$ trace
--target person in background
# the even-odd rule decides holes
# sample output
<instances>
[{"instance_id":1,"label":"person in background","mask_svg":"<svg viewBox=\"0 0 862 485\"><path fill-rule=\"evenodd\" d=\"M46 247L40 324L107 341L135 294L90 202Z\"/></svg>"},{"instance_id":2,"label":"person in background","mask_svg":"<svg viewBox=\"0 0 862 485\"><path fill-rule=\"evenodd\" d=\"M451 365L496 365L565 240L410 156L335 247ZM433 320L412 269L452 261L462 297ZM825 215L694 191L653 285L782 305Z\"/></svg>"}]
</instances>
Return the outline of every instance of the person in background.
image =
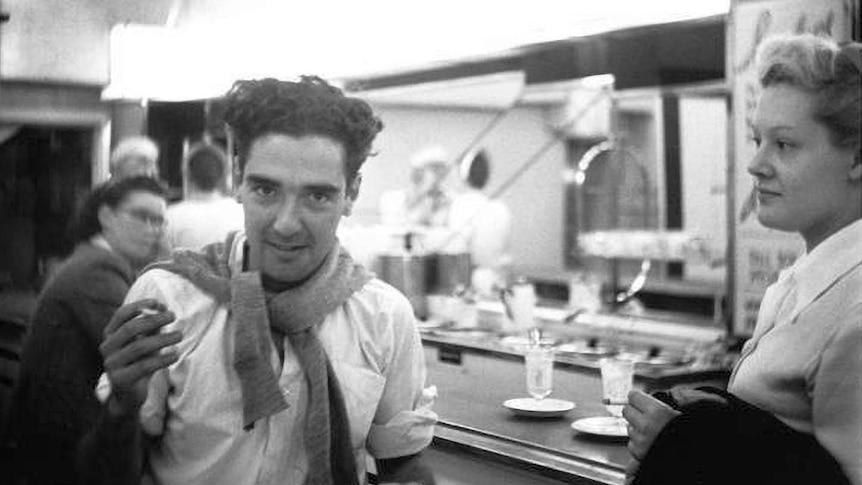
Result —
<instances>
[{"instance_id":1,"label":"person in background","mask_svg":"<svg viewBox=\"0 0 862 485\"><path fill-rule=\"evenodd\" d=\"M149 263L153 245L157 244L164 222L166 191L159 183L149 177L132 177L104 184L94 189L86 198L75 227L76 248L39 295L22 353L21 379L16 396L13 438L17 447L17 464L28 485L78 484L75 468L75 450L78 442L100 415L100 404L92 391L103 369L99 348L104 330L114 313L121 305L138 269Z\"/></svg>"},{"instance_id":2,"label":"person in background","mask_svg":"<svg viewBox=\"0 0 862 485\"><path fill-rule=\"evenodd\" d=\"M157 264L140 276L107 328L102 349L106 371L99 393L107 400L101 419L82 443L80 461L87 483L134 484L138 483L232 485L265 483L350 485L366 482L366 454L375 458L380 483L435 483L419 454L431 442L436 416L431 409L436 390L424 387L426 372L422 348L411 306L404 296L354 263L334 235L342 217L350 214L362 180L359 172L382 125L366 102L343 94L320 78L306 76L296 83L275 80L237 81L226 96L225 120L235 139L242 180L240 194L245 216L245 233L230 234L225 242L207 246L202 252L179 251L171 262ZM161 310L156 314L141 313L144 308Z\"/></svg>"},{"instance_id":3,"label":"person in background","mask_svg":"<svg viewBox=\"0 0 862 485\"><path fill-rule=\"evenodd\" d=\"M449 214L449 228L454 234L452 243L457 247L463 247L470 254L473 270L473 285L481 294L490 295L494 286L505 287L511 257L509 250L511 231L511 211L502 201L491 199L483 191L487 185L491 172L490 158L483 149L465 159L459 168L461 180L465 183L465 190L454 197Z\"/></svg>"},{"instance_id":4,"label":"person in background","mask_svg":"<svg viewBox=\"0 0 862 485\"><path fill-rule=\"evenodd\" d=\"M188 192L184 201L169 206L167 212L167 225L168 239L173 249L184 248L199 249L208 244L223 241L229 232L243 230L243 218L242 207L236 200L221 193L221 188L225 180L228 165L226 153L219 147L212 144L199 144L191 147L186 159L186 169Z\"/></svg>"},{"instance_id":5,"label":"person in background","mask_svg":"<svg viewBox=\"0 0 862 485\"><path fill-rule=\"evenodd\" d=\"M451 196L445 188L444 183L449 170L450 158L448 154L442 147L432 146L419 151L411 158L410 187L384 193L381 197L379 205L382 223L391 226L445 227L448 222L449 212L452 201Z\"/></svg>"},{"instance_id":6,"label":"person in background","mask_svg":"<svg viewBox=\"0 0 862 485\"><path fill-rule=\"evenodd\" d=\"M769 228L801 234L807 252L781 274L763 297L754 334L744 346L725 393L707 390L675 390L656 398L637 391L631 393L624 414L630 425L631 479L636 484L718 483L753 484L862 484L862 216L862 142L860 138L862 77L862 43L851 43L841 47L830 39L807 34L766 39L759 48L756 66L762 91L751 128L757 150L747 169L754 178L759 222Z\"/></svg>"},{"instance_id":7,"label":"person in background","mask_svg":"<svg viewBox=\"0 0 862 485\"><path fill-rule=\"evenodd\" d=\"M131 136L121 140L111 153L109 165L110 175L114 179L138 176L146 176L157 179L159 175L158 165L159 149L153 140L145 136Z\"/></svg>"}]
</instances>

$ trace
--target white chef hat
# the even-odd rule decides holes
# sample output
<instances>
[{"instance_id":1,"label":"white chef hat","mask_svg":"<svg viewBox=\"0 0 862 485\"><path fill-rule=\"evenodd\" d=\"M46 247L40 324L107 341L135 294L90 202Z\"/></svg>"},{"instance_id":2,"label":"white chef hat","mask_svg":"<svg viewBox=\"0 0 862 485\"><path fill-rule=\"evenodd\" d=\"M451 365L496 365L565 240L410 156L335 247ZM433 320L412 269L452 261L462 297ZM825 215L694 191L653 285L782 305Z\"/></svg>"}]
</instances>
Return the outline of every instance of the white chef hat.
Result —
<instances>
[{"instance_id":1,"label":"white chef hat","mask_svg":"<svg viewBox=\"0 0 862 485\"><path fill-rule=\"evenodd\" d=\"M447 165L450 161L450 157L448 152L441 146L435 146L437 145L424 148L412 156L410 160L411 166L415 168L421 168L431 165L440 164Z\"/></svg>"}]
</instances>

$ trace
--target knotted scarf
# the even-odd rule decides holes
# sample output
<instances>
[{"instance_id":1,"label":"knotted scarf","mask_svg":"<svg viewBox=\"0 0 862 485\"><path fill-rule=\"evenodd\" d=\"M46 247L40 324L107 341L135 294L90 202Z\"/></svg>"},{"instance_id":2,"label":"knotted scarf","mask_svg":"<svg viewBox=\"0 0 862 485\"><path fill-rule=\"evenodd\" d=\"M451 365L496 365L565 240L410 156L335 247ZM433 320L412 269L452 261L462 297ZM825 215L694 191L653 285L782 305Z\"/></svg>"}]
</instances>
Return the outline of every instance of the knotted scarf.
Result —
<instances>
[{"instance_id":1,"label":"knotted scarf","mask_svg":"<svg viewBox=\"0 0 862 485\"><path fill-rule=\"evenodd\" d=\"M162 269L180 275L223 304L229 305L229 323L235 333L234 366L240 381L245 429L250 429L256 421L288 408L278 385L278 380L270 363L270 325L284 333L296 354L309 385L309 398L307 418L304 426L305 443L309 464L305 484L356 484L357 479L348 418L342 393L330 361L314 329L330 313L338 308L371 278L363 267L355 262L337 243L317 271L299 286L274 295L267 300L259 272L239 272L231 276L229 256L238 236L233 232L225 242L208 245L200 252L183 250L174 252L172 260L151 264L147 269Z\"/></svg>"}]
</instances>

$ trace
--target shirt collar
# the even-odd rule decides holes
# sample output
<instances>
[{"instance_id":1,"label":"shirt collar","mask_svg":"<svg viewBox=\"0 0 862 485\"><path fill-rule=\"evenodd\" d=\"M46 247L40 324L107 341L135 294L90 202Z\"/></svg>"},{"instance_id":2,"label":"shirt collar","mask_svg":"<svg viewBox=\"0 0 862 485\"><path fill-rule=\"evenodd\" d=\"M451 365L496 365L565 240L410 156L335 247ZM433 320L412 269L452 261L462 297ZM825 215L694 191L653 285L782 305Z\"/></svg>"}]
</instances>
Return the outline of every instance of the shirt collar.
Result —
<instances>
[{"instance_id":1,"label":"shirt collar","mask_svg":"<svg viewBox=\"0 0 862 485\"><path fill-rule=\"evenodd\" d=\"M793 314L795 315L813 301L852 268L862 263L862 218L846 226L832 235L822 242L811 251L800 258L786 271L786 277L792 277L796 286L797 299Z\"/></svg>"},{"instance_id":2,"label":"shirt collar","mask_svg":"<svg viewBox=\"0 0 862 485\"><path fill-rule=\"evenodd\" d=\"M229 248L230 253L229 254L230 269L231 275L240 274L243 270L246 254L245 247L246 237L243 231L239 231L233 239L233 244L231 248Z\"/></svg>"}]
</instances>

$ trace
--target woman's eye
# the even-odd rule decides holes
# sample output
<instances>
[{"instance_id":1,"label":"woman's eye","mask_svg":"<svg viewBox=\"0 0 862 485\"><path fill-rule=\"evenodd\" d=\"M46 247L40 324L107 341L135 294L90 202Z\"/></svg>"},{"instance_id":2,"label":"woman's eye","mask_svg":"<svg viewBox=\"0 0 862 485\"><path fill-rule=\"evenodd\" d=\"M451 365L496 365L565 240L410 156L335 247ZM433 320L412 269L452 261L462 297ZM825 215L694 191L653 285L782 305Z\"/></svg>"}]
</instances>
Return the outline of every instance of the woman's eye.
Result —
<instances>
[{"instance_id":1,"label":"woman's eye","mask_svg":"<svg viewBox=\"0 0 862 485\"><path fill-rule=\"evenodd\" d=\"M760 147L761 143L761 138L759 137L753 136L752 135L751 140L755 145L756 147Z\"/></svg>"}]
</instances>

